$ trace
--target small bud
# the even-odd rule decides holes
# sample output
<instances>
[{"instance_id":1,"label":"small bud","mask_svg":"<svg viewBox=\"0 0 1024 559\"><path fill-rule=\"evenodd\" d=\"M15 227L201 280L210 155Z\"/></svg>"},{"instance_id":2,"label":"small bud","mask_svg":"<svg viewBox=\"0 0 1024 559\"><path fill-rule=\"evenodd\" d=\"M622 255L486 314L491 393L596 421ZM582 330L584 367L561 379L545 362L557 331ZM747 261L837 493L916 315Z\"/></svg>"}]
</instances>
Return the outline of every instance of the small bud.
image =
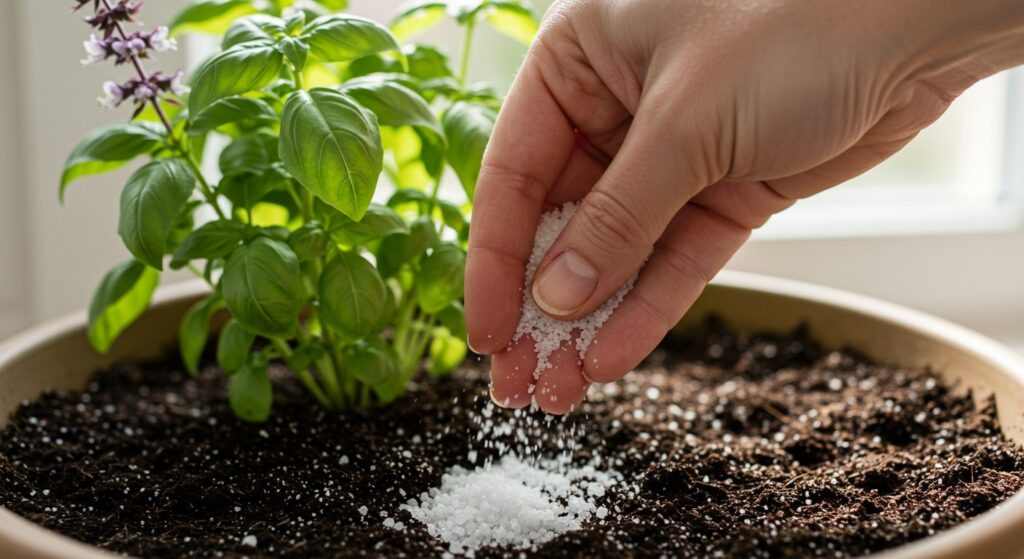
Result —
<instances>
[{"instance_id":1,"label":"small bud","mask_svg":"<svg viewBox=\"0 0 1024 559\"><path fill-rule=\"evenodd\" d=\"M165 26L159 26L144 37L149 48L156 52L163 52L177 49L177 40L169 38L169 29Z\"/></svg>"},{"instance_id":2,"label":"small bud","mask_svg":"<svg viewBox=\"0 0 1024 559\"><path fill-rule=\"evenodd\" d=\"M125 100L125 91L120 85L113 81L107 81L103 83L102 88L105 95L98 98L99 103L104 107L113 109L117 107Z\"/></svg>"},{"instance_id":3,"label":"small bud","mask_svg":"<svg viewBox=\"0 0 1024 559\"><path fill-rule=\"evenodd\" d=\"M95 34L91 34L89 40L82 42L87 55L81 62L84 65L91 65L105 60L110 54L109 45L104 39L98 38Z\"/></svg>"}]
</instances>

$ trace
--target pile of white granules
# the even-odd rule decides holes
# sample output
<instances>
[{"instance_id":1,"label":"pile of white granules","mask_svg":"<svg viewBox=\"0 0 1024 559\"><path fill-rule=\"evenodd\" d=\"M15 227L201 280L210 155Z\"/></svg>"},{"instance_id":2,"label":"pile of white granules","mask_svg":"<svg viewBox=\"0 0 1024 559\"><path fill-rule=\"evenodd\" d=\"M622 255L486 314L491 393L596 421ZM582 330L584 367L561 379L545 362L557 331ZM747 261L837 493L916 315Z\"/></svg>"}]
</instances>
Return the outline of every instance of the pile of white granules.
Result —
<instances>
[{"instance_id":1,"label":"pile of white granules","mask_svg":"<svg viewBox=\"0 0 1024 559\"><path fill-rule=\"evenodd\" d=\"M590 314L573 321L563 321L552 318L542 311L533 298L531 288L537 267L579 207L579 203L568 203L563 206L542 215L535 237L532 252L526 267L524 294L520 321L512 340L513 344L524 336L532 338L536 345L537 364L533 374L536 379L550 366L549 358L553 352L566 343L571 342L575 331L576 339L575 347L581 360L585 357L586 351L593 342L601 326L605 323L632 288L637 278L637 273L628 279L607 301Z\"/></svg>"},{"instance_id":2,"label":"pile of white granules","mask_svg":"<svg viewBox=\"0 0 1024 559\"><path fill-rule=\"evenodd\" d=\"M477 549L492 546L506 546L517 549L534 549L564 533L579 529L592 518L603 520L610 512L597 502L609 488L621 482L621 476L612 469L603 469L599 453L584 464L574 463L571 456L576 443L577 432L558 433L558 422L539 422L517 411L499 421L492 418L494 407L488 404L479 420L476 439L502 456L495 464L489 461L472 470L457 465L443 475L441 485L402 506L412 517L425 525L430 534L447 543L449 554L472 556ZM590 315L574 321L555 320L544 313L533 299L530 288L538 265L578 208L578 203L569 203L542 216L527 267L521 319L512 343L527 335L535 341L537 360L534 378L550 366L549 358L553 352L575 340L575 348L581 361L598 332L635 283L635 274L606 302ZM540 458L537 440L553 440L562 451L556 458ZM470 462L475 463L478 455L477 449L469 452ZM510 445L500 440L509 435L514 439Z\"/></svg>"}]
</instances>

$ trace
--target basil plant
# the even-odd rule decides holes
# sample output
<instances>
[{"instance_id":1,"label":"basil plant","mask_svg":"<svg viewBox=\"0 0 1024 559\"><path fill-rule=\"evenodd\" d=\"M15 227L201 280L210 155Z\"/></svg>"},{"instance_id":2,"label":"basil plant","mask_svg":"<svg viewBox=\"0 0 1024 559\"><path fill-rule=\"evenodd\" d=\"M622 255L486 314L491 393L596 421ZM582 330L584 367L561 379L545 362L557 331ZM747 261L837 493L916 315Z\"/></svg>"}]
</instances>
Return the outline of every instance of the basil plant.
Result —
<instances>
[{"instance_id":1,"label":"basil plant","mask_svg":"<svg viewBox=\"0 0 1024 559\"><path fill-rule=\"evenodd\" d=\"M271 362L284 363L325 409L340 410L393 401L420 367L437 376L453 369L467 354L462 298L469 205L450 202L438 195L443 176L450 167L470 200L500 101L489 88L467 84L466 73L475 25L484 23L527 44L538 27L532 12L522 3L481 0L412 2L387 26L342 12L345 0L290 1L202 0L188 5L169 27L129 36L124 25L139 8L128 1L77 0L79 9L93 2L97 16L85 19L103 32L85 45L93 63L108 57L133 64L139 74L123 84L106 83L104 104L136 103L134 120L94 131L72 151L63 173L61 191L79 177L113 170L138 158L148 159L129 178L121 196L118 232L133 257L114 267L102 280L89 309L89 340L102 353L145 309L164 269L188 269L209 283L211 292L188 311L180 326L180 354L187 370L197 373L215 312L229 314L216 342L216 362L229 377L228 394L233 411L245 421L264 421L270 413L274 393L266 372ZM174 37L182 32L221 35L220 49L196 69L185 87L175 81L181 75L146 74L138 59L150 58L146 44L174 48ZM450 16L464 28L464 41L457 72L438 48L403 42Z\"/></svg>"}]
</instances>

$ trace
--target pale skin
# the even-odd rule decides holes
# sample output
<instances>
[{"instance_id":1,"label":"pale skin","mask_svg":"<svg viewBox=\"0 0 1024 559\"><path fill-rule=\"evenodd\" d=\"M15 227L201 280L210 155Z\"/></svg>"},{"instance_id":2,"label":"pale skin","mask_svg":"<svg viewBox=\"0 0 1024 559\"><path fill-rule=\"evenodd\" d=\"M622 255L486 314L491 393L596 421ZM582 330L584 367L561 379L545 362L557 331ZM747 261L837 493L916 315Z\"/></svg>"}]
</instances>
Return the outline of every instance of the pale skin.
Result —
<instances>
[{"instance_id":1,"label":"pale skin","mask_svg":"<svg viewBox=\"0 0 1024 559\"><path fill-rule=\"evenodd\" d=\"M770 0L561 0L551 7L506 100L483 162L474 203L466 277L466 313L471 348L492 357L492 398L504 407L525 407L533 398L545 412L566 413L582 400L590 383L617 382L649 354L756 227L792 204L861 174L898 151L943 113L954 99L976 81L1024 61L1024 4L1018 0ZM512 343L522 301L524 272L540 213L569 201L581 201L580 209L539 266L530 294L554 318L570 320L589 314L640 269L639 281L603 328L583 361L567 346L551 357L552 366L534 380L535 356L529 339Z\"/></svg>"}]
</instances>

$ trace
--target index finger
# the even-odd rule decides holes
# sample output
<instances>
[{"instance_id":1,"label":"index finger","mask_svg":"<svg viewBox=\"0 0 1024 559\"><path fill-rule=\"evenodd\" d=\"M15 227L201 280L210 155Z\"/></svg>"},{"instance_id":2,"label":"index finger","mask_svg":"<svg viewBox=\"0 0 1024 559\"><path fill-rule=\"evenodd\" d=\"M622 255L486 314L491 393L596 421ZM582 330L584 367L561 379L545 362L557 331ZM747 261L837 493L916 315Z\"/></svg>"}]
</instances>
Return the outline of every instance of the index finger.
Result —
<instances>
[{"instance_id":1,"label":"index finger","mask_svg":"<svg viewBox=\"0 0 1024 559\"><path fill-rule=\"evenodd\" d=\"M556 182L573 149L575 130L548 89L532 51L516 79L498 118L482 163L473 204L465 287L465 304L469 343L478 353L491 354L504 350L514 334L521 308L525 266L531 252L540 215L548 192Z\"/></svg>"}]
</instances>

